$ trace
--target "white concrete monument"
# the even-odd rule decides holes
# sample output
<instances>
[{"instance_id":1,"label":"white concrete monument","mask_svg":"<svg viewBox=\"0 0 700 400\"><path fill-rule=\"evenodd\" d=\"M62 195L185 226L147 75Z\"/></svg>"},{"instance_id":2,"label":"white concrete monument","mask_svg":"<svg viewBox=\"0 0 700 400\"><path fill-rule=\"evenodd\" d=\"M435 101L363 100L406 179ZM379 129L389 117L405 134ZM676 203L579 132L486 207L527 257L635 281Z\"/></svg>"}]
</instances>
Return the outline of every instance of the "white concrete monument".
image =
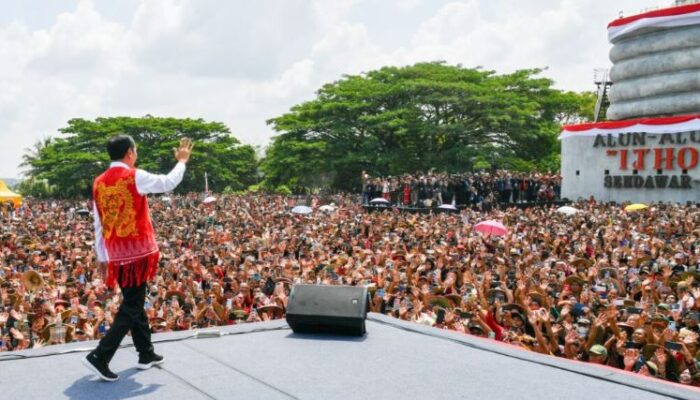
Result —
<instances>
[{"instance_id":1,"label":"white concrete monument","mask_svg":"<svg viewBox=\"0 0 700 400\"><path fill-rule=\"evenodd\" d=\"M614 64L610 72L612 83L608 113L609 121L564 127L561 135L562 167L562 197L573 200L592 197L600 201L673 202L700 201L700 169L698 163L700 144L700 3L692 2L618 19L608 25L608 35L613 47L609 56Z\"/></svg>"}]
</instances>

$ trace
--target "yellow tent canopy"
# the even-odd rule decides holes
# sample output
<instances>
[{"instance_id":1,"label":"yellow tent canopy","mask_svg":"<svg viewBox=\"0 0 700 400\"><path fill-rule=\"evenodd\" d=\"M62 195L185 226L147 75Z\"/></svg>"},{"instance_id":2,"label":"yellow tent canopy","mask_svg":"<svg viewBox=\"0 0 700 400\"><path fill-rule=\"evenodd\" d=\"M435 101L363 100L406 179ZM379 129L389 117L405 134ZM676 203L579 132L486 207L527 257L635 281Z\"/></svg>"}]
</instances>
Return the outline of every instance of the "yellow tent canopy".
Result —
<instances>
[{"instance_id":1,"label":"yellow tent canopy","mask_svg":"<svg viewBox=\"0 0 700 400\"><path fill-rule=\"evenodd\" d=\"M18 194L13 192L9 189L4 181L0 180L0 203L12 202L15 207L19 207L22 202L22 196Z\"/></svg>"}]
</instances>

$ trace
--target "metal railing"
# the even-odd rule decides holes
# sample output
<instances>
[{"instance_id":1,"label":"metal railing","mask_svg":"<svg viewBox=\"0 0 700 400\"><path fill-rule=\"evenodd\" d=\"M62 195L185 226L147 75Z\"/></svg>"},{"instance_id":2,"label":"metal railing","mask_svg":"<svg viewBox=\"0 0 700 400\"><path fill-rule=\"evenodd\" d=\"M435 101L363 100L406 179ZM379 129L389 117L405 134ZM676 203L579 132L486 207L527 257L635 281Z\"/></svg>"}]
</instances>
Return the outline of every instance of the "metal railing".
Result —
<instances>
[{"instance_id":1,"label":"metal railing","mask_svg":"<svg viewBox=\"0 0 700 400\"><path fill-rule=\"evenodd\" d=\"M608 89L612 83L609 77L609 69L594 69L594 82L597 86L597 99L594 114L594 122L597 122L601 120L601 114L606 111L609 103L608 96Z\"/></svg>"}]
</instances>

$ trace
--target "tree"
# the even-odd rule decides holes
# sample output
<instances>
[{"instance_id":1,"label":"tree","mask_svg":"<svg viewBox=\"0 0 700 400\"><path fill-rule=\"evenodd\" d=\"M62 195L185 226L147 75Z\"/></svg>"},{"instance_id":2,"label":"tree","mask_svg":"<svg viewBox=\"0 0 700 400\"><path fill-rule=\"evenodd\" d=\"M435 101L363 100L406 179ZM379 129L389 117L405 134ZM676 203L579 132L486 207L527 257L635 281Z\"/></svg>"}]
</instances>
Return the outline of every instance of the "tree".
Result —
<instances>
[{"instance_id":1,"label":"tree","mask_svg":"<svg viewBox=\"0 0 700 400\"><path fill-rule=\"evenodd\" d=\"M266 156L263 160L260 167L266 177L264 185L267 190L272 191L277 187L283 185L294 189L298 192L302 187L318 187L327 182L327 177L324 177L324 172L329 170L331 166L326 159L326 142L315 140L304 140L293 135L285 137L280 137L272 142L268 148Z\"/></svg>"},{"instance_id":2,"label":"tree","mask_svg":"<svg viewBox=\"0 0 700 400\"><path fill-rule=\"evenodd\" d=\"M16 191L24 196L32 197L42 199L46 199L53 198L56 193L56 188L49 185L48 181L44 179L33 179L25 179L20 182L16 189Z\"/></svg>"},{"instance_id":3,"label":"tree","mask_svg":"<svg viewBox=\"0 0 700 400\"><path fill-rule=\"evenodd\" d=\"M189 137L196 143L183 183L178 187L177 192L204 191L204 171L208 173L210 190L221 191L227 186L235 190L241 190L256 182L256 157L254 148L240 143L223 123L215 122L206 122L200 119L181 119L146 116L142 118L121 117L99 118L93 120L73 119L68 122L68 126L59 130L60 135L33 153L25 153L25 162L29 168L28 175L31 179L46 180L59 197L87 197L91 195L92 180L110 164L105 148L109 138L120 133L131 135L137 143L138 153L138 167L154 172L166 173L174 166L173 149L182 137Z\"/></svg>"},{"instance_id":4,"label":"tree","mask_svg":"<svg viewBox=\"0 0 700 400\"><path fill-rule=\"evenodd\" d=\"M32 163L37 161L42 150L51 144L53 139L50 137L45 137L38 140L30 147L24 149L24 153L22 157L22 163L18 166L26 171L31 171L31 167Z\"/></svg>"},{"instance_id":5,"label":"tree","mask_svg":"<svg viewBox=\"0 0 700 400\"><path fill-rule=\"evenodd\" d=\"M434 169L452 172L471 170L478 159L481 165L499 167L508 164L529 168L540 167L539 160L549 159L559 151L558 135L562 121L586 120L593 111L586 96L554 89L551 80L540 77L541 70L522 70L509 74L499 75L492 71L466 68L435 62L403 67L386 67L360 75L348 76L322 87L313 100L296 105L287 113L267 121L279 133L273 140L262 163L266 185L317 186L321 180L338 189L357 189L362 169L374 175L394 175Z\"/></svg>"}]
</instances>

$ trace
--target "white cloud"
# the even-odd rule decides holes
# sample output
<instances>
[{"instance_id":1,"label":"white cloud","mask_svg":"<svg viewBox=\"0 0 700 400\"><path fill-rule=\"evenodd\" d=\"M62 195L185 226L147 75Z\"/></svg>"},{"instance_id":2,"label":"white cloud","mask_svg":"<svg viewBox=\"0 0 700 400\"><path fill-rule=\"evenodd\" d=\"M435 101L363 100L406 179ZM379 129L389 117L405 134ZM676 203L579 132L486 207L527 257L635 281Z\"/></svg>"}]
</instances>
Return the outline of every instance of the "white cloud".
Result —
<instances>
[{"instance_id":1,"label":"white cloud","mask_svg":"<svg viewBox=\"0 0 700 400\"><path fill-rule=\"evenodd\" d=\"M519 68L549 66L546 75L555 79L559 87L578 90L591 89L592 68L608 65L605 25L623 9L628 15L644 7L667 3L663 0L619 0L602 3L592 0L533 0L521 3L510 0L381 0L268 0L264 2L200 0L132 0L109 5L85 0L63 3L63 10L30 7L14 17L4 15L0 22L0 133L3 149L0 176L17 177L22 151L37 139L57 132L70 118L124 115L141 116L146 114L181 117L198 117L225 122L243 142L264 146L272 134L265 121L288 110L294 104L312 98L320 86L345 74L361 73L387 64L406 65L421 61L442 60L506 72Z\"/></svg>"},{"instance_id":2,"label":"white cloud","mask_svg":"<svg viewBox=\"0 0 700 400\"><path fill-rule=\"evenodd\" d=\"M397 5L398 9L405 12L406 11L410 11L416 8L425 2L423 1L425 0L397 0Z\"/></svg>"},{"instance_id":3,"label":"white cloud","mask_svg":"<svg viewBox=\"0 0 700 400\"><path fill-rule=\"evenodd\" d=\"M407 47L403 56L408 61L422 59L440 59L469 66L481 66L487 69L495 69L500 72L507 72L522 68L549 67L547 75L555 79L560 87L582 90L591 87L590 71L601 64L606 65L607 46L604 27L592 25L585 11L591 6L592 0L564 1L557 3L557 7L543 10L533 17L530 3L511 3L511 7L503 8L504 14L489 17L479 2L472 1L448 3L433 17L423 23L412 39L412 46Z\"/></svg>"}]
</instances>

